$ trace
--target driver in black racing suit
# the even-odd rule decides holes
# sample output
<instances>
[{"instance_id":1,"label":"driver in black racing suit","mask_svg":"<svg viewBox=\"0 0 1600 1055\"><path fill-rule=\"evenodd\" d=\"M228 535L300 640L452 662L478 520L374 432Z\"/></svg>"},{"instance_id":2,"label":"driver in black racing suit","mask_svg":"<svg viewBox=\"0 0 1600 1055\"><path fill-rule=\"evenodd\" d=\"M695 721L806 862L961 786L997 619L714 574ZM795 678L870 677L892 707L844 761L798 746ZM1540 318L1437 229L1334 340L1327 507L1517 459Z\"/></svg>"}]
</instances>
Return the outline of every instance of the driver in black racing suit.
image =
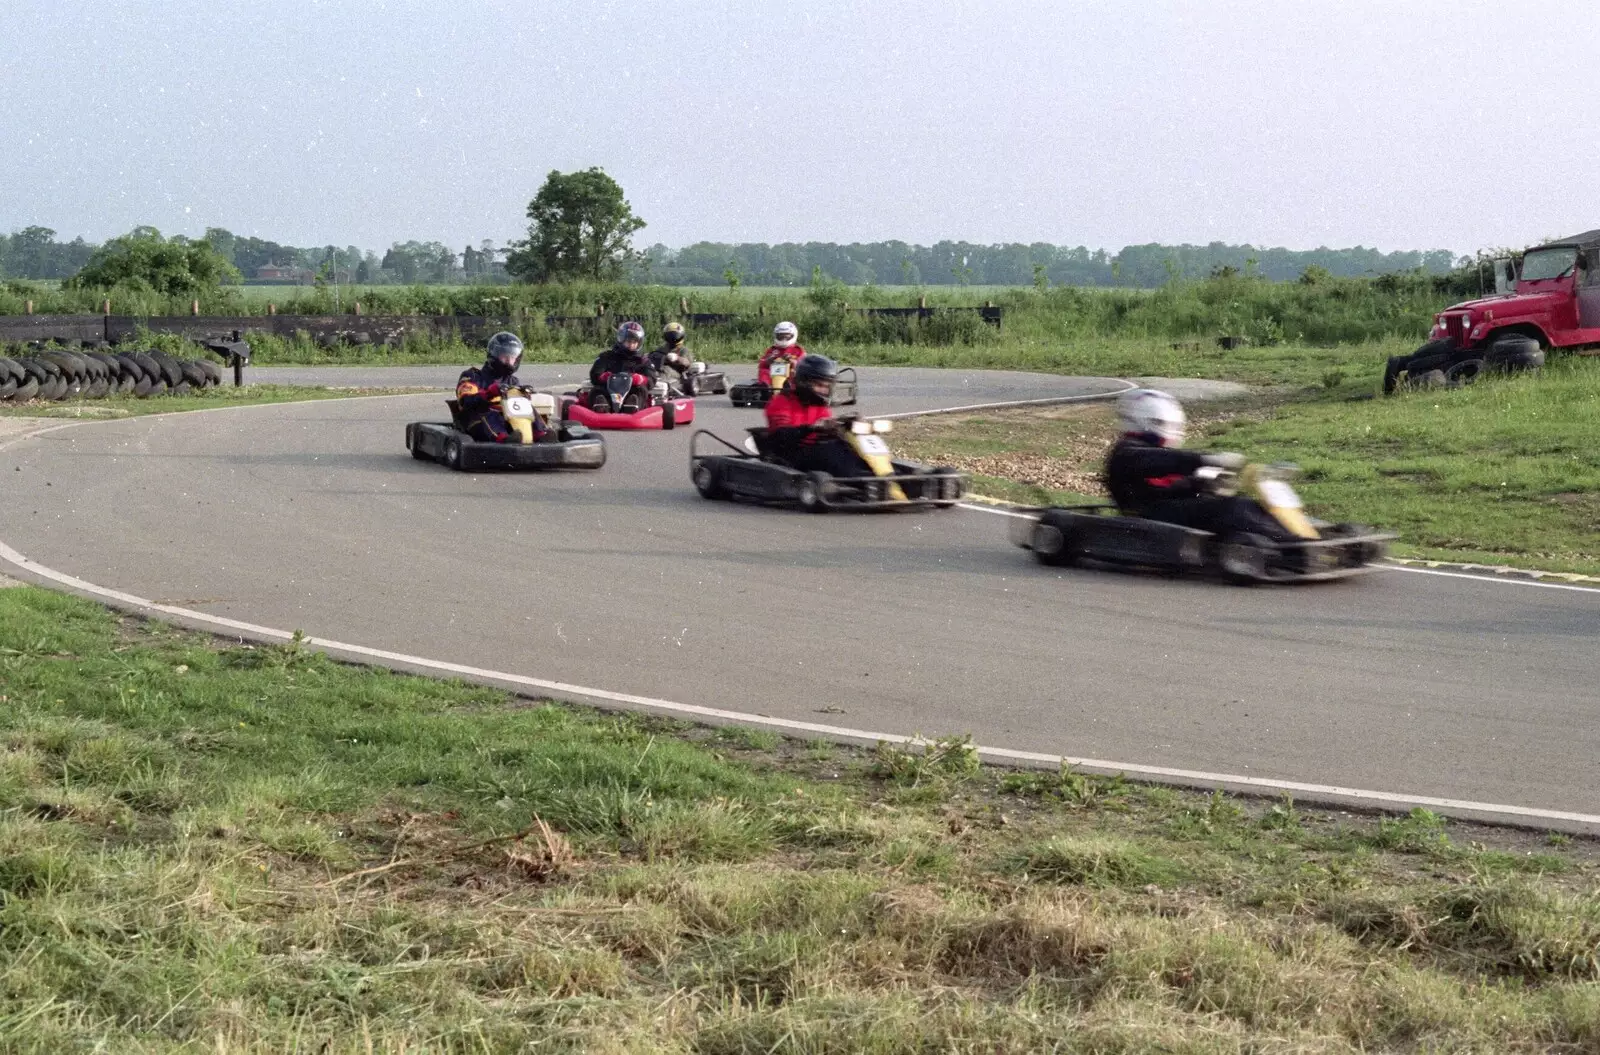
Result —
<instances>
[{"instance_id":1,"label":"driver in black racing suit","mask_svg":"<svg viewBox=\"0 0 1600 1055\"><path fill-rule=\"evenodd\" d=\"M524 386L515 374L523 353L523 344L515 334L501 331L489 339L484 366L466 369L460 376L456 390L456 397L464 430L475 440L498 443L519 442L516 433L510 429L501 410L504 394L509 389ZM542 439L548 431L543 421L534 415L534 433L536 439Z\"/></svg>"},{"instance_id":2,"label":"driver in black racing suit","mask_svg":"<svg viewBox=\"0 0 1600 1055\"><path fill-rule=\"evenodd\" d=\"M672 322L665 325L662 332L662 344L646 356L646 360L656 377L666 377L669 368L678 375L677 384L685 396L695 396L695 376L691 371L694 365L690 354L684 344L686 332L682 323Z\"/></svg>"},{"instance_id":3,"label":"driver in black racing suit","mask_svg":"<svg viewBox=\"0 0 1600 1055\"><path fill-rule=\"evenodd\" d=\"M1121 394L1117 406L1121 435L1110 451L1105 468L1106 485L1120 511L1147 519L1178 524L1223 535L1246 531L1279 543L1295 541L1295 537L1250 497L1206 494L1196 473L1206 465L1235 471L1245 465L1244 457L1233 453L1204 453L1181 449L1187 420L1179 402L1167 393L1151 389L1136 389Z\"/></svg>"}]
</instances>

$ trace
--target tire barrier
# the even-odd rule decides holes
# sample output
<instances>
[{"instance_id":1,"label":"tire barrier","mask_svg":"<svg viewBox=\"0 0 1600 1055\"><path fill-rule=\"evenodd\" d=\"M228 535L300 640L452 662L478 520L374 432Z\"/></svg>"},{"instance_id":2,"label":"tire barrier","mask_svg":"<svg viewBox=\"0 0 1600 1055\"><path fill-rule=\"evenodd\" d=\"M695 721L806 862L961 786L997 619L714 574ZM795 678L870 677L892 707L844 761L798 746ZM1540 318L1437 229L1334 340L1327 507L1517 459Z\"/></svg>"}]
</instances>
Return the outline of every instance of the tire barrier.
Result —
<instances>
[{"instance_id":1,"label":"tire barrier","mask_svg":"<svg viewBox=\"0 0 1600 1055\"><path fill-rule=\"evenodd\" d=\"M204 359L180 359L157 350L106 351L49 348L8 356L0 355L0 402L56 401L131 396L146 398L167 393L182 394L222 384L223 372L217 364Z\"/></svg>"}]
</instances>

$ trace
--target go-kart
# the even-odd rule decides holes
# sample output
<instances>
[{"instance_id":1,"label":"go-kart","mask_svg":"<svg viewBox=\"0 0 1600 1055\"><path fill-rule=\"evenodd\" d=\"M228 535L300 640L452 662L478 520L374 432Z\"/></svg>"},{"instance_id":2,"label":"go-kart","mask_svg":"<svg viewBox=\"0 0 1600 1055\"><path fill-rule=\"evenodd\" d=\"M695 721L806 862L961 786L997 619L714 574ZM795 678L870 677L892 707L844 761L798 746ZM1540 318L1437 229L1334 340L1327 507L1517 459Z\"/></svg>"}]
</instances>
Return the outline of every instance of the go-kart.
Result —
<instances>
[{"instance_id":1,"label":"go-kart","mask_svg":"<svg viewBox=\"0 0 1600 1055\"><path fill-rule=\"evenodd\" d=\"M1165 571L1215 573L1234 583L1299 582L1347 578L1370 571L1395 536L1358 524L1331 524L1306 517L1300 497L1288 481L1298 471L1291 465L1247 465L1237 473L1216 467L1203 467L1198 474L1210 493L1220 495L1244 494L1254 498L1296 541L1281 543L1248 531L1225 535L1122 513L1111 503L1030 509L1010 523L1010 540L1033 553L1040 563L1062 567L1082 562Z\"/></svg>"},{"instance_id":2,"label":"go-kart","mask_svg":"<svg viewBox=\"0 0 1600 1055\"><path fill-rule=\"evenodd\" d=\"M552 395L514 387L502 397L501 411L518 442L495 443L477 440L465 432L458 400L447 400L452 418L451 423L417 422L406 426L406 446L417 460L432 460L459 471L491 469L526 470L597 469L604 465L606 457L604 439L581 424L555 421L556 400ZM545 422L548 427L544 439L535 439L535 420Z\"/></svg>"},{"instance_id":3,"label":"go-kart","mask_svg":"<svg viewBox=\"0 0 1600 1055\"><path fill-rule=\"evenodd\" d=\"M769 446L767 428L752 428L742 448L705 430L696 430L690 441L690 477L701 496L709 500L740 500L760 503L794 505L809 512L822 513L832 510L873 511L953 506L966 494L967 475L951 468L932 468L913 462L894 459L883 436L893 428L890 420L838 419L840 434L871 469L873 476L835 477L823 472L799 470L776 457ZM707 453L703 448L712 440L730 453Z\"/></svg>"},{"instance_id":4,"label":"go-kart","mask_svg":"<svg viewBox=\"0 0 1600 1055\"><path fill-rule=\"evenodd\" d=\"M692 422L694 418L694 403L692 398L671 396L665 381L658 381L652 385L644 375L617 372L608 377L603 386L582 385L574 395L562 401L562 418L595 429L673 429L677 425Z\"/></svg>"},{"instance_id":5,"label":"go-kart","mask_svg":"<svg viewBox=\"0 0 1600 1055\"><path fill-rule=\"evenodd\" d=\"M776 393L786 388L793 363L787 360L779 360L773 363L769 371L772 383L764 384L758 379L735 385L727 390L734 407L764 407ZM855 369L847 367L840 368L830 401L831 406L856 406L858 395L858 386Z\"/></svg>"},{"instance_id":6,"label":"go-kart","mask_svg":"<svg viewBox=\"0 0 1600 1055\"><path fill-rule=\"evenodd\" d=\"M725 373L721 371L712 371L705 362L696 360L685 354L656 352L651 355L652 365L668 382L668 396L672 398L692 397L703 394L725 394L728 390ZM676 371L676 366L686 363L687 367L679 375Z\"/></svg>"}]
</instances>

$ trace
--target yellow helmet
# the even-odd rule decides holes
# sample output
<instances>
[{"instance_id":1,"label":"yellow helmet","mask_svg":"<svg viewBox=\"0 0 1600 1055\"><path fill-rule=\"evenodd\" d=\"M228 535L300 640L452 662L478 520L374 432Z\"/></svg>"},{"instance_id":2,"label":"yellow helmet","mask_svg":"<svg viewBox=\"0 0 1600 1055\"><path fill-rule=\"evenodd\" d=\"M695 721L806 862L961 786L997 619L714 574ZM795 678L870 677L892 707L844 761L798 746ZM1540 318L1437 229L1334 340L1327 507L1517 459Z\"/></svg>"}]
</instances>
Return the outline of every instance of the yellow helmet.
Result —
<instances>
[{"instance_id":1,"label":"yellow helmet","mask_svg":"<svg viewBox=\"0 0 1600 1055\"><path fill-rule=\"evenodd\" d=\"M664 326L662 333L664 341L670 346L675 346L682 343L685 338L686 332L684 326L678 322L670 322Z\"/></svg>"}]
</instances>

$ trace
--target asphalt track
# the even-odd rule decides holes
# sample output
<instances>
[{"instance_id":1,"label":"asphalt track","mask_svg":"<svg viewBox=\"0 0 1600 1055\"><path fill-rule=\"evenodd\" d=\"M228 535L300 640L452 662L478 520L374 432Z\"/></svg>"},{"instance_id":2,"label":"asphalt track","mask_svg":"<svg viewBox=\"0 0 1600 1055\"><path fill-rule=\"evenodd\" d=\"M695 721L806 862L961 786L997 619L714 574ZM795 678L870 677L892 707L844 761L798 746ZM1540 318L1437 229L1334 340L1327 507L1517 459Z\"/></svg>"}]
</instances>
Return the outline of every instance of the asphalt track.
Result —
<instances>
[{"instance_id":1,"label":"asphalt track","mask_svg":"<svg viewBox=\"0 0 1600 1055\"><path fill-rule=\"evenodd\" d=\"M1569 814L1561 827L1600 828L1600 591L1383 570L1356 581L1298 588L1239 589L1202 581L1040 567L1007 542L1004 515L970 508L914 515L824 517L701 501L686 478L689 431L608 435L609 462L600 472L564 475L462 475L410 459L402 444L404 422L441 417L439 395L263 406L99 423L0 442L0 542L46 569L201 613L473 668L784 720L907 734L967 733L996 748L1218 774ZM967 372L863 370L863 410L878 413L1116 389L1116 381ZM440 384L454 371L405 368L311 375L333 384ZM706 396L695 423L735 438L759 416ZM523 371L539 384L571 381L573 368ZM256 380L307 380L288 371L255 371Z\"/></svg>"}]
</instances>

